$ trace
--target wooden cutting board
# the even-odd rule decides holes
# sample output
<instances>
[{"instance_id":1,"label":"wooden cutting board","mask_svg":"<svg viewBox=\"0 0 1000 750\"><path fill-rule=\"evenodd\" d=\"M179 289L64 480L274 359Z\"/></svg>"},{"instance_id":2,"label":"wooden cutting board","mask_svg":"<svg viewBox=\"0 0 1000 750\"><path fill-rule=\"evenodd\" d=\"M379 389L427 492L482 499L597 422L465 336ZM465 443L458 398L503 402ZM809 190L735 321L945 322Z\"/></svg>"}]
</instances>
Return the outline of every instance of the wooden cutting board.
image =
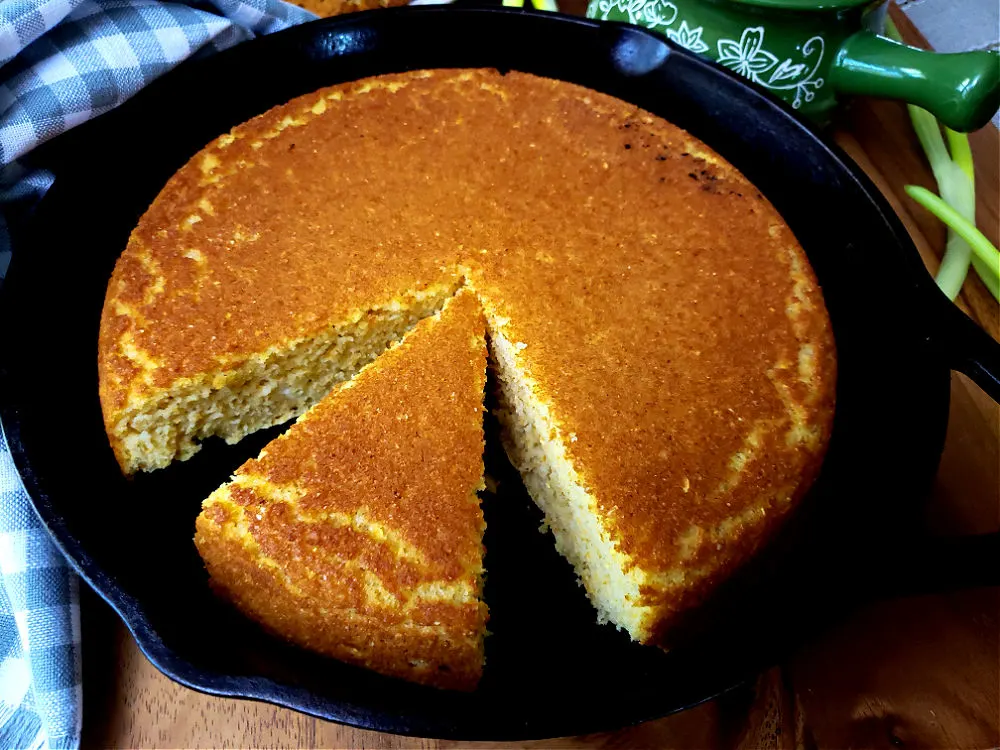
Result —
<instances>
[{"instance_id":1,"label":"wooden cutting board","mask_svg":"<svg viewBox=\"0 0 1000 750\"><path fill-rule=\"evenodd\" d=\"M1000 589L983 589L888 601L863 610L748 687L682 714L614 733L516 745L520 747L637 747L680 748L887 747L982 748L1000 746ZM461 744L400 737L344 727L265 704L206 696L177 685L158 672L140 653L134 641L108 607L88 590L82 593L84 701L83 747L285 747L448 748ZM927 513L927 526L942 533L975 533L1000 530L1000 410L963 376L955 375L952 382L951 414L944 456ZM865 169L899 213L929 268L936 271L945 240L944 228L903 194L905 183L935 188L903 106L888 102L858 101L837 125L837 141ZM1000 233L998 132L991 125L972 136L977 169L977 207L979 227L996 244ZM977 278L968 282L958 303L996 338L1000 338L1000 308ZM910 43L927 44L904 16L892 8L898 26ZM561 4L582 13L582 5ZM462 745L492 747L487 742Z\"/></svg>"}]
</instances>

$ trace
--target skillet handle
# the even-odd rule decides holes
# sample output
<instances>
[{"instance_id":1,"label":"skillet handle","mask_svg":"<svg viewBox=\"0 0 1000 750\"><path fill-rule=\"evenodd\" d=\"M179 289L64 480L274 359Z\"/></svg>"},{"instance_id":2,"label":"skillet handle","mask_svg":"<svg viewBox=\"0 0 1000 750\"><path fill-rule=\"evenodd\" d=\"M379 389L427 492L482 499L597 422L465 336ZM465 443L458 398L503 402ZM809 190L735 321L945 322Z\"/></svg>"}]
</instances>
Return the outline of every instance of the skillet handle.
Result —
<instances>
[{"instance_id":1,"label":"skillet handle","mask_svg":"<svg viewBox=\"0 0 1000 750\"><path fill-rule=\"evenodd\" d=\"M918 533L893 551L882 566L885 577L878 593L883 596L908 596L951 591L965 588L1000 585L1000 531L982 534L950 537L931 537ZM1000 403L1000 344L972 320L934 285L928 284L925 294L921 294L917 309L924 317L925 338L932 357L969 377L994 401Z\"/></svg>"},{"instance_id":2,"label":"skillet handle","mask_svg":"<svg viewBox=\"0 0 1000 750\"><path fill-rule=\"evenodd\" d=\"M909 541L883 562L881 586L875 592L877 597L915 596L949 592L963 589L1000 586L1000 531L955 537L933 537L919 536Z\"/></svg>"},{"instance_id":3,"label":"skillet handle","mask_svg":"<svg viewBox=\"0 0 1000 750\"><path fill-rule=\"evenodd\" d=\"M943 295L938 290L936 304L926 306L932 319L927 340L935 355L951 368L965 374L996 402L1000 404L1000 344Z\"/></svg>"}]
</instances>

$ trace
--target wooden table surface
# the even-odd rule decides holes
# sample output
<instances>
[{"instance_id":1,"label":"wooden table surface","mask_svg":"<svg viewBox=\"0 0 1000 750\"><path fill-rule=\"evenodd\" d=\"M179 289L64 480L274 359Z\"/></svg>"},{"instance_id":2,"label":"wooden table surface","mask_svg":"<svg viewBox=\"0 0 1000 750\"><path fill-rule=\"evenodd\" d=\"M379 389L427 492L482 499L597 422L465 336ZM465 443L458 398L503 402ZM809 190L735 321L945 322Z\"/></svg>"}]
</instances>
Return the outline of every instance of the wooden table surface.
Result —
<instances>
[{"instance_id":1,"label":"wooden table surface","mask_svg":"<svg viewBox=\"0 0 1000 750\"><path fill-rule=\"evenodd\" d=\"M614 733L516 745L520 747L803 748L983 748L1000 746L1000 589L988 588L886 601L863 609L748 686L682 714ZM140 653L134 641L107 606L88 590L82 593L84 669L83 747L183 748L208 747L444 748L458 745L352 729L265 704L203 695L179 686L159 673ZM951 414L944 456L926 513L928 527L943 534L997 531L1000 526L1000 409L960 374L952 378ZM902 106L897 103L858 101L837 126L837 140L868 173L898 211L930 269L936 269L946 236L943 227L902 194L902 184L934 185ZM978 224L995 244L998 239L998 164L998 132L991 126L972 136L977 168ZM967 283L959 303L996 338L1000 338L1000 308L977 279ZM902 14L893 13L904 35L913 42L922 40Z\"/></svg>"}]
</instances>

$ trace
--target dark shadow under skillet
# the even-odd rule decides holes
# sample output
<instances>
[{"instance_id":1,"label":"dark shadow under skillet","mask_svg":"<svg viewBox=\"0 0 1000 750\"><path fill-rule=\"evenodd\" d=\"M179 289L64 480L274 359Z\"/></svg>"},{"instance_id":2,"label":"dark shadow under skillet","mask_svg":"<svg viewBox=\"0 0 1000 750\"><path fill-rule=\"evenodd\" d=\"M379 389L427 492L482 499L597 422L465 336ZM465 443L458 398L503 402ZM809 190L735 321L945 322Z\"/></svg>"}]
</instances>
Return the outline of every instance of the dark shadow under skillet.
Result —
<instances>
[{"instance_id":1,"label":"dark shadow under skillet","mask_svg":"<svg viewBox=\"0 0 1000 750\"><path fill-rule=\"evenodd\" d=\"M734 76L636 28L528 12L430 7L380 11L311 23L178 68L115 111L60 138L33 159L58 174L28 237L20 237L0 303L0 319L13 322L0 366L0 412L13 455L41 518L82 575L121 615L146 655L168 676L205 692L265 700L354 726L405 734L472 739L550 737L618 728L692 706L752 677L866 597L925 585L931 570L940 586L980 582L975 576L953 577L937 558L911 556L919 504L937 467L947 418L949 365L963 369L996 394L997 349L935 289L898 220L858 170L781 105ZM492 614L484 680L473 695L451 694L400 682L284 646L223 606L211 595L190 537L200 501L281 427L231 447L212 441L191 461L129 482L121 478L104 435L97 395L96 338L107 279L133 225L171 174L213 137L273 105L326 85L383 73L431 67L491 67L520 70L583 84L642 106L692 132L743 171L777 207L805 247L820 279L835 330L840 366L835 433L820 479L780 537L679 630L670 653L633 644L610 626L600 626L570 570L538 529L540 517L498 449L489 421L488 470L500 479L499 494L486 498L487 598Z\"/></svg>"}]
</instances>

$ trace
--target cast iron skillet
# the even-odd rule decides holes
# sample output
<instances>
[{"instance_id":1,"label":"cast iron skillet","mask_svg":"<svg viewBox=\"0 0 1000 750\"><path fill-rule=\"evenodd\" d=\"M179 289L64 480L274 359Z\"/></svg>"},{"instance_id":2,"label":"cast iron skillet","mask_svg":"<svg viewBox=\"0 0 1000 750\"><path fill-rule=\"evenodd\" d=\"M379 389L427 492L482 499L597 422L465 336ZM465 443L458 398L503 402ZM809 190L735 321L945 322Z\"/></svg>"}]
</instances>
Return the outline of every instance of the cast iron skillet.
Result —
<instances>
[{"instance_id":1,"label":"cast iron skillet","mask_svg":"<svg viewBox=\"0 0 1000 750\"><path fill-rule=\"evenodd\" d=\"M378 11L308 24L178 68L116 111L72 132L36 157L56 172L57 180L39 209L31 236L20 239L0 302L0 319L17 322L3 348L0 414L18 468L44 522L82 575L118 611L149 658L168 676L209 693L262 699L356 726L423 736L506 739L565 735L615 728L689 707L749 678L864 596L950 580L946 565L963 557L909 557L915 510L938 464L947 419L949 367L961 369L997 397L1000 350L937 291L891 209L845 157L772 99L731 74L637 28L521 11L434 7ZM231 447L213 443L191 461L129 482L120 476L103 431L97 394L96 341L106 282L131 228L170 175L211 138L269 107L325 85L377 74L419 68L476 66L521 70L579 83L640 105L691 131L743 171L773 202L802 242L820 279L835 329L840 362L836 424L821 478L779 538L677 633L670 653L632 644L624 634L597 623L569 568L537 530L539 519L512 469L493 449L488 452L489 471L500 478L500 494L483 501L488 523L486 596L492 612L486 672L479 691L463 696L410 685L283 646L225 608L210 595L191 537L200 501L280 429Z\"/></svg>"}]
</instances>

